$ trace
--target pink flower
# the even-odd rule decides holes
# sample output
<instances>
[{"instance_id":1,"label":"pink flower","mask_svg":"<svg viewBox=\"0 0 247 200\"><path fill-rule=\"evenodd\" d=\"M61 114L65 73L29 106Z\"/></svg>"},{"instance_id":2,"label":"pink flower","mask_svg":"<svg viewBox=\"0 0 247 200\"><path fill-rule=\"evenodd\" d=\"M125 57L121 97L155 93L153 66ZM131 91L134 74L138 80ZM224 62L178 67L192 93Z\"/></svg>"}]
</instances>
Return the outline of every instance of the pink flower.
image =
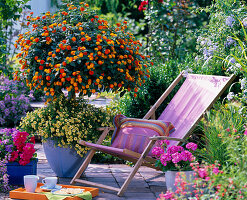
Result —
<instances>
[{"instance_id":1,"label":"pink flower","mask_svg":"<svg viewBox=\"0 0 247 200\"><path fill-rule=\"evenodd\" d=\"M169 199L173 198L174 194L173 192L168 191L164 194L160 194L161 199L162 198Z\"/></svg>"},{"instance_id":2,"label":"pink flower","mask_svg":"<svg viewBox=\"0 0 247 200\"><path fill-rule=\"evenodd\" d=\"M166 153L162 154L160 158L161 162L164 161L168 161L172 160L172 158L170 154Z\"/></svg>"},{"instance_id":3,"label":"pink flower","mask_svg":"<svg viewBox=\"0 0 247 200\"><path fill-rule=\"evenodd\" d=\"M172 146L167 148L167 153L172 154L177 153L175 152L180 152L184 151L184 148L180 146Z\"/></svg>"},{"instance_id":4,"label":"pink flower","mask_svg":"<svg viewBox=\"0 0 247 200\"><path fill-rule=\"evenodd\" d=\"M197 149L197 144L191 142L187 144L186 147L188 149L190 149L194 151Z\"/></svg>"},{"instance_id":5,"label":"pink flower","mask_svg":"<svg viewBox=\"0 0 247 200\"><path fill-rule=\"evenodd\" d=\"M247 137L247 129L245 129L244 135L246 135Z\"/></svg>"},{"instance_id":6,"label":"pink flower","mask_svg":"<svg viewBox=\"0 0 247 200\"><path fill-rule=\"evenodd\" d=\"M152 151L152 154L157 158L159 158L161 155L162 154L164 153L164 149L160 147L154 147Z\"/></svg>"},{"instance_id":7,"label":"pink flower","mask_svg":"<svg viewBox=\"0 0 247 200\"><path fill-rule=\"evenodd\" d=\"M230 128L227 128L226 131L229 132L230 132Z\"/></svg>"},{"instance_id":8,"label":"pink flower","mask_svg":"<svg viewBox=\"0 0 247 200\"><path fill-rule=\"evenodd\" d=\"M186 150L182 152L181 152L180 156L181 154L181 159L184 161L191 161L193 156L192 153Z\"/></svg>"},{"instance_id":9,"label":"pink flower","mask_svg":"<svg viewBox=\"0 0 247 200\"><path fill-rule=\"evenodd\" d=\"M173 154L172 155L172 161L173 163L177 163L181 161L182 160L181 155L181 154L177 152Z\"/></svg>"},{"instance_id":10,"label":"pink flower","mask_svg":"<svg viewBox=\"0 0 247 200\"><path fill-rule=\"evenodd\" d=\"M201 178L207 177L208 173L207 175L207 172L205 168L199 168L198 173Z\"/></svg>"},{"instance_id":11,"label":"pink flower","mask_svg":"<svg viewBox=\"0 0 247 200\"><path fill-rule=\"evenodd\" d=\"M213 169L213 173L217 175L219 173L219 169L216 167L214 168Z\"/></svg>"},{"instance_id":12,"label":"pink flower","mask_svg":"<svg viewBox=\"0 0 247 200\"><path fill-rule=\"evenodd\" d=\"M170 141L168 140L163 140L161 141L160 142L161 147L163 144L166 144L167 147L170 143Z\"/></svg>"}]
</instances>

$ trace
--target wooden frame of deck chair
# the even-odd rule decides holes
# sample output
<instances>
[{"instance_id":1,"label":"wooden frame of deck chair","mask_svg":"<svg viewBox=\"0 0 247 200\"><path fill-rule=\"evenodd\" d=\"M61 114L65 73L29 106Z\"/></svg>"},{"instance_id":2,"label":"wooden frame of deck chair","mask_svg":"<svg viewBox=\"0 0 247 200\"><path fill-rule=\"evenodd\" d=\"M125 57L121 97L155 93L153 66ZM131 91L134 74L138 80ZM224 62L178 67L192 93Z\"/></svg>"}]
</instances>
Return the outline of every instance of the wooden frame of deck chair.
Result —
<instances>
[{"instance_id":1,"label":"wooden frame of deck chair","mask_svg":"<svg viewBox=\"0 0 247 200\"><path fill-rule=\"evenodd\" d=\"M157 160L149 156L150 151L158 139L159 140L171 140L169 145L177 145L184 141L184 138L188 137L207 109L208 111L218 98L232 82L235 77L234 75L229 77L221 76L201 75L182 72L172 83L142 119L147 119L154 118L155 112L156 110L169 94L184 76L186 78L183 84L158 119L170 122L174 125L176 129L174 133L172 133L172 137L160 136L149 137L149 142L142 153L138 153L127 149L118 149L111 147L106 147L101 144L109 131L114 130L114 128L108 127L104 128L100 128L103 132L96 144L89 143L84 141L79 141L80 144L91 148L90 152L76 174L71 181L71 185L76 182L111 190L116 191L118 196L121 196L127 188L129 184L141 165L155 168L154 163ZM135 163L133 168L128 177L120 188L117 188L101 184L79 179L81 175L87 167L91 160L94 154L98 150L99 150L107 153ZM103 148L113 148L113 151L108 152Z\"/></svg>"}]
</instances>

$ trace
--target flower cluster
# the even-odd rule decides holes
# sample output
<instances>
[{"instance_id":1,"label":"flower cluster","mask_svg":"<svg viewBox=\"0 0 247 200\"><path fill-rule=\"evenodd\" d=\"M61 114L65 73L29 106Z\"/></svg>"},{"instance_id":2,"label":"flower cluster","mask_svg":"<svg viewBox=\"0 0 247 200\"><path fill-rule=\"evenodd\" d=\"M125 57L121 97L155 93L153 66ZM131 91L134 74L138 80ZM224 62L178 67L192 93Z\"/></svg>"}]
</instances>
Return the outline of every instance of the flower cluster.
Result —
<instances>
[{"instance_id":1,"label":"flower cluster","mask_svg":"<svg viewBox=\"0 0 247 200\"><path fill-rule=\"evenodd\" d=\"M148 9L147 8L147 7L144 6L148 5L148 0L146 1L142 1L138 8L139 11L141 12Z\"/></svg>"},{"instance_id":2,"label":"flower cluster","mask_svg":"<svg viewBox=\"0 0 247 200\"><path fill-rule=\"evenodd\" d=\"M100 19L96 13L90 9L88 4L82 2L76 6L68 2L65 9L53 14L47 11L43 16L33 17L32 14L27 17L27 26L32 27L32 30L20 35L15 45L22 50L17 56L22 67L20 72L25 76L27 85L32 89L41 89L45 92L48 101L60 95L63 88L69 92L69 97L73 97L77 92L81 95L89 95L103 89L107 91L121 92L127 90L136 92L149 75L148 66L148 62L149 56L142 55L139 51L141 44L131 33L124 31L127 27L127 20L122 23L117 23L115 27L109 26L107 21ZM15 79L20 78L16 75Z\"/></svg>"},{"instance_id":3,"label":"flower cluster","mask_svg":"<svg viewBox=\"0 0 247 200\"><path fill-rule=\"evenodd\" d=\"M232 178L228 177L228 178L224 177L224 174L229 173L219 169L220 165L216 162L215 164L201 166L197 163L191 165L194 172L195 178L189 181L187 181L183 174L178 174L175 180L176 189L177 190L173 192L168 190L165 194L163 193L159 194L160 198L157 198L157 200L167 200L194 199L224 199L228 200L229 198L234 199L245 199L247 192L247 187L246 183L241 184L236 186L236 181ZM193 189L189 192L186 188L192 184Z\"/></svg>"},{"instance_id":4,"label":"flower cluster","mask_svg":"<svg viewBox=\"0 0 247 200\"><path fill-rule=\"evenodd\" d=\"M2 129L1 128L0 133L4 135L2 136L2 140L0 140L0 158L2 159L6 159L10 162L18 161L20 165L25 165L29 163L32 158L36 157L34 146L35 143L34 136L31 137L28 133L24 132L21 132L15 129Z\"/></svg>"},{"instance_id":5,"label":"flower cluster","mask_svg":"<svg viewBox=\"0 0 247 200\"><path fill-rule=\"evenodd\" d=\"M8 94L6 94L3 100L0 101L0 126L2 126L13 127L13 126L18 124L22 116L26 114L26 113L29 108L29 99L23 95L17 96L11 96Z\"/></svg>"},{"instance_id":6,"label":"flower cluster","mask_svg":"<svg viewBox=\"0 0 247 200\"><path fill-rule=\"evenodd\" d=\"M111 113L107 110L103 108L97 108L92 105L88 104L85 100L81 99L68 99L64 96L60 96L56 101L54 101L44 108L38 109L32 112L27 113L26 117L22 119L19 128L26 131L30 133L36 133L42 136L43 141L47 141L49 139L53 140L56 145L60 147L70 148L74 148L79 155L83 156L87 152L87 148L85 148L78 144L79 140L84 140L89 141L96 142L101 133L102 132L97 130L98 127L102 127L111 126Z\"/></svg>"},{"instance_id":7,"label":"flower cluster","mask_svg":"<svg viewBox=\"0 0 247 200\"><path fill-rule=\"evenodd\" d=\"M200 43L200 44L202 48L200 50L203 54L204 60L206 60L213 56L216 51L218 48L218 43L216 43L212 42L209 38L205 38L200 36L197 38L197 42Z\"/></svg>"},{"instance_id":8,"label":"flower cluster","mask_svg":"<svg viewBox=\"0 0 247 200\"><path fill-rule=\"evenodd\" d=\"M158 147L153 148L152 153L158 160L157 159L156 165L162 169L163 171L186 170L191 169L190 164L191 162L195 161L195 157L193 155L191 151L195 151L197 149L197 145L196 144L191 142L186 145L187 150L185 149L181 146L170 146L166 148L163 148L169 145L169 141L165 140L167 141L162 142L161 146L156 146Z\"/></svg>"}]
</instances>

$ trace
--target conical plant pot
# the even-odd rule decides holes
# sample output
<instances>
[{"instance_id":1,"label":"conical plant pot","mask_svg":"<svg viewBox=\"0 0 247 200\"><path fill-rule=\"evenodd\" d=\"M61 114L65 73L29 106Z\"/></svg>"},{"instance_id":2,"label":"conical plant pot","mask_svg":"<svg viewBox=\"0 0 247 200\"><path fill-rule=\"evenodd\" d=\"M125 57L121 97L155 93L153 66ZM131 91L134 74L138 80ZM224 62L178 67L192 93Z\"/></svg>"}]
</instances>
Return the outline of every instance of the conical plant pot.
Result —
<instances>
[{"instance_id":1,"label":"conical plant pot","mask_svg":"<svg viewBox=\"0 0 247 200\"><path fill-rule=\"evenodd\" d=\"M49 164L51 168L55 173L58 177L66 177L70 178L74 176L85 159L85 158L87 154L83 157L79 156L75 150L73 149L68 148L56 147L54 145L54 141L50 139L43 143L43 145L45 154Z\"/></svg>"}]
</instances>

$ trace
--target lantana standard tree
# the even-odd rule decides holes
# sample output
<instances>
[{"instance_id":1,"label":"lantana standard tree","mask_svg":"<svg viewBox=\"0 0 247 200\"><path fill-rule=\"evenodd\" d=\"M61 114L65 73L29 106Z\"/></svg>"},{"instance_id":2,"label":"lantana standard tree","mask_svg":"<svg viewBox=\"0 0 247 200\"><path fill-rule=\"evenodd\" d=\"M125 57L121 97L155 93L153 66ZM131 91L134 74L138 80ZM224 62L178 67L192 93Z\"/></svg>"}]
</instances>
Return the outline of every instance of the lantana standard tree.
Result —
<instances>
[{"instance_id":1,"label":"lantana standard tree","mask_svg":"<svg viewBox=\"0 0 247 200\"><path fill-rule=\"evenodd\" d=\"M33 17L31 12L27 19L27 25L31 30L23 34L21 34L15 44L16 48L20 47L21 51L17 56L21 65L21 69L14 79L18 79L20 74L26 78L26 82L30 89L41 89L45 91L48 102L57 97L62 93L62 89L68 90L69 97L74 97L76 93L83 95L90 95L103 89L107 91L111 90L115 92L123 92L127 90L136 92L148 76L148 56L144 56L139 52L141 44L135 38L132 34L125 31L127 27L127 22L119 23L114 27L109 26L107 21L101 19L90 9L88 4L82 2L76 6L69 2L65 8L54 14L48 12L42 16L38 17Z\"/></svg>"}]
</instances>

